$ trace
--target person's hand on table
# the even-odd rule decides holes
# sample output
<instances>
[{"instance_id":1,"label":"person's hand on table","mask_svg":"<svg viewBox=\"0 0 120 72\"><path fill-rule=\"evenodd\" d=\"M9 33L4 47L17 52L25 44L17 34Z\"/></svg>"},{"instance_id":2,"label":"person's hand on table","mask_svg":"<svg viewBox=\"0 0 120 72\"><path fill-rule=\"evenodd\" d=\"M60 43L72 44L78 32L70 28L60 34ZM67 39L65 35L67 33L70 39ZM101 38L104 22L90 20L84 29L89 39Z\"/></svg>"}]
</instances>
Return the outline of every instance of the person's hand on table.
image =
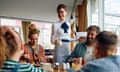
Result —
<instances>
[{"instance_id":1,"label":"person's hand on table","mask_svg":"<svg viewBox=\"0 0 120 72\"><path fill-rule=\"evenodd\" d=\"M25 54L23 55L25 59L30 59L30 58L29 54Z\"/></svg>"},{"instance_id":2,"label":"person's hand on table","mask_svg":"<svg viewBox=\"0 0 120 72\"><path fill-rule=\"evenodd\" d=\"M60 40L55 40L55 42L54 42L56 46L58 46L62 44Z\"/></svg>"}]
</instances>

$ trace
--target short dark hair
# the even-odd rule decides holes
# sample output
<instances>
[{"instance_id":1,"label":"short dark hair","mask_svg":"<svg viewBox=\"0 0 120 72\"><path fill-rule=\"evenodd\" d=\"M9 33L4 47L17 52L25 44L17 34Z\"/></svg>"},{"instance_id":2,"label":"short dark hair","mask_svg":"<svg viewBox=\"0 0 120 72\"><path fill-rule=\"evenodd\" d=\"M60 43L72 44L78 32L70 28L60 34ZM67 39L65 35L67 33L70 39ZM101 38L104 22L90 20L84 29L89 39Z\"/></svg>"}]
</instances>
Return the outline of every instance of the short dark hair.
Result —
<instances>
[{"instance_id":1,"label":"short dark hair","mask_svg":"<svg viewBox=\"0 0 120 72\"><path fill-rule=\"evenodd\" d=\"M109 49L113 50L115 48L112 46L116 46L118 41L118 39L117 35L109 31L102 31L104 32L100 32L96 37L96 40L100 46L100 48L104 51L111 50Z\"/></svg>"},{"instance_id":2,"label":"short dark hair","mask_svg":"<svg viewBox=\"0 0 120 72\"><path fill-rule=\"evenodd\" d=\"M57 12L62 8L66 10L67 12L67 6L64 4L59 4L57 7Z\"/></svg>"},{"instance_id":3,"label":"short dark hair","mask_svg":"<svg viewBox=\"0 0 120 72\"><path fill-rule=\"evenodd\" d=\"M87 31L94 30L98 33L100 32L100 28L99 27L95 25L91 25L91 26L87 28Z\"/></svg>"}]
</instances>

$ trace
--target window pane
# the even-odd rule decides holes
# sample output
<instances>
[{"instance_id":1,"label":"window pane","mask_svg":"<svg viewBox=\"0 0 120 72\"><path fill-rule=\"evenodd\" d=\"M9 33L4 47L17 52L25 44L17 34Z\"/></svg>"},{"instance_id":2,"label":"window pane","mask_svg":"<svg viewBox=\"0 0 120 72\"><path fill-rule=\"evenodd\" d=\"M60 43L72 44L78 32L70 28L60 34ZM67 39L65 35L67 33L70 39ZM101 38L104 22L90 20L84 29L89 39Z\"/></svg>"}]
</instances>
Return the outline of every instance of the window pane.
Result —
<instances>
[{"instance_id":1,"label":"window pane","mask_svg":"<svg viewBox=\"0 0 120 72\"><path fill-rule=\"evenodd\" d=\"M105 26L104 24L104 30L107 30L112 31L119 35L120 37L120 0L105 0L105 6L104 4L105 8L105 19L104 17L105 21L104 19L105 23L104 21Z\"/></svg>"},{"instance_id":2,"label":"window pane","mask_svg":"<svg viewBox=\"0 0 120 72\"><path fill-rule=\"evenodd\" d=\"M43 45L45 49L53 49L55 47L51 44L50 40L51 42L50 38L51 40L51 29L52 23L38 22L31 21L33 22L30 23L35 24L36 24L36 25L40 31L39 39L38 43L42 45L42 47Z\"/></svg>"},{"instance_id":3,"label":"window pane","mask_svg":"<svg viewBox=\"0 0 120 72\"><path fill-rule=\"evenodd\" d=\"M105 6L104 4L105 8L105 15L104 13L105 17L104 20L105 18L104 22L105 21L104 23L105 25L104 26L104 30L108 30L114 32L118 35L119 39L119 43L120 41L120 0L105 0ZM118 53L116 54L120 55L120 42L118 45Z\"/></svg>"},{"instance_id":4,"label":"window pane","mask_svg":"<svg viewBox=\"0 0 120 72\"><path fill-rule=\"evenodd\" d=\"M12 28L17 32L19 33L22 39L22 41L24 41L23 38L22 25L22 21L20 20L14 19L2 18L0 20L0 25L4 25L8 26Z\"/></svg>"}]
</instances>

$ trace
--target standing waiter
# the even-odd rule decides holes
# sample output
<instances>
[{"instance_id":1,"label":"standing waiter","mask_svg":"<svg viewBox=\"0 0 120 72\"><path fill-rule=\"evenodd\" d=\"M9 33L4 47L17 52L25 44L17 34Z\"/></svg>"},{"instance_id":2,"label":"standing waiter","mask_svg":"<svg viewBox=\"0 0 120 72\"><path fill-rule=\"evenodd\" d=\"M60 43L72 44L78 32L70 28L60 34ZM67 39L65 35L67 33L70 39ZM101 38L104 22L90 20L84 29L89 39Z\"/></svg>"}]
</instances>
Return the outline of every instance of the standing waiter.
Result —
<instances>
[{"instance_id":1,"label":"standing waiter","mask_svg":"<svg viewBox=\"0 0 120 72\"><path fill-rule=\"evenodd\" d=\"M67 21L66 23L67 9L66 5L62 4L59 4L57 8L57 12L59 20L58 22L54 23L52 27L51 40L52 44L56 45L55 46L55 57L54 55L55 62L61 63L65 62L66 57L70 54L70 42L71 28L69 23Z\"/></svg>"}]
</instances>

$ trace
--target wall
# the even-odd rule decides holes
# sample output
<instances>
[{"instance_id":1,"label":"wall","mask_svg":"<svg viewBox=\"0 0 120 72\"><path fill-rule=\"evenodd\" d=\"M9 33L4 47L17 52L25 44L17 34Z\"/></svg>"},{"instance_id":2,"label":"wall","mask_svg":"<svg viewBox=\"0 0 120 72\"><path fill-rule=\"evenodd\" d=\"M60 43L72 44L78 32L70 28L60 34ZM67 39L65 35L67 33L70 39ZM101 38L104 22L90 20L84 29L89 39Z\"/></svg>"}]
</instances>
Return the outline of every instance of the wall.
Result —
<instances>
[{"instance_id":1,"label":"wall","mask_svg":"<svg viewBox=\"0 0 120 72\"><path fill-rule=\"evenodd\" d=\"M53 22L57 20L58 19L57 17L56 8L59 3L63 3L67 5L70 12L73 4L73 1L75 0L0 0L0 16L16 17L20 18L31 19L37 20L48 21Z\"/></svg>"}]
</instances>

